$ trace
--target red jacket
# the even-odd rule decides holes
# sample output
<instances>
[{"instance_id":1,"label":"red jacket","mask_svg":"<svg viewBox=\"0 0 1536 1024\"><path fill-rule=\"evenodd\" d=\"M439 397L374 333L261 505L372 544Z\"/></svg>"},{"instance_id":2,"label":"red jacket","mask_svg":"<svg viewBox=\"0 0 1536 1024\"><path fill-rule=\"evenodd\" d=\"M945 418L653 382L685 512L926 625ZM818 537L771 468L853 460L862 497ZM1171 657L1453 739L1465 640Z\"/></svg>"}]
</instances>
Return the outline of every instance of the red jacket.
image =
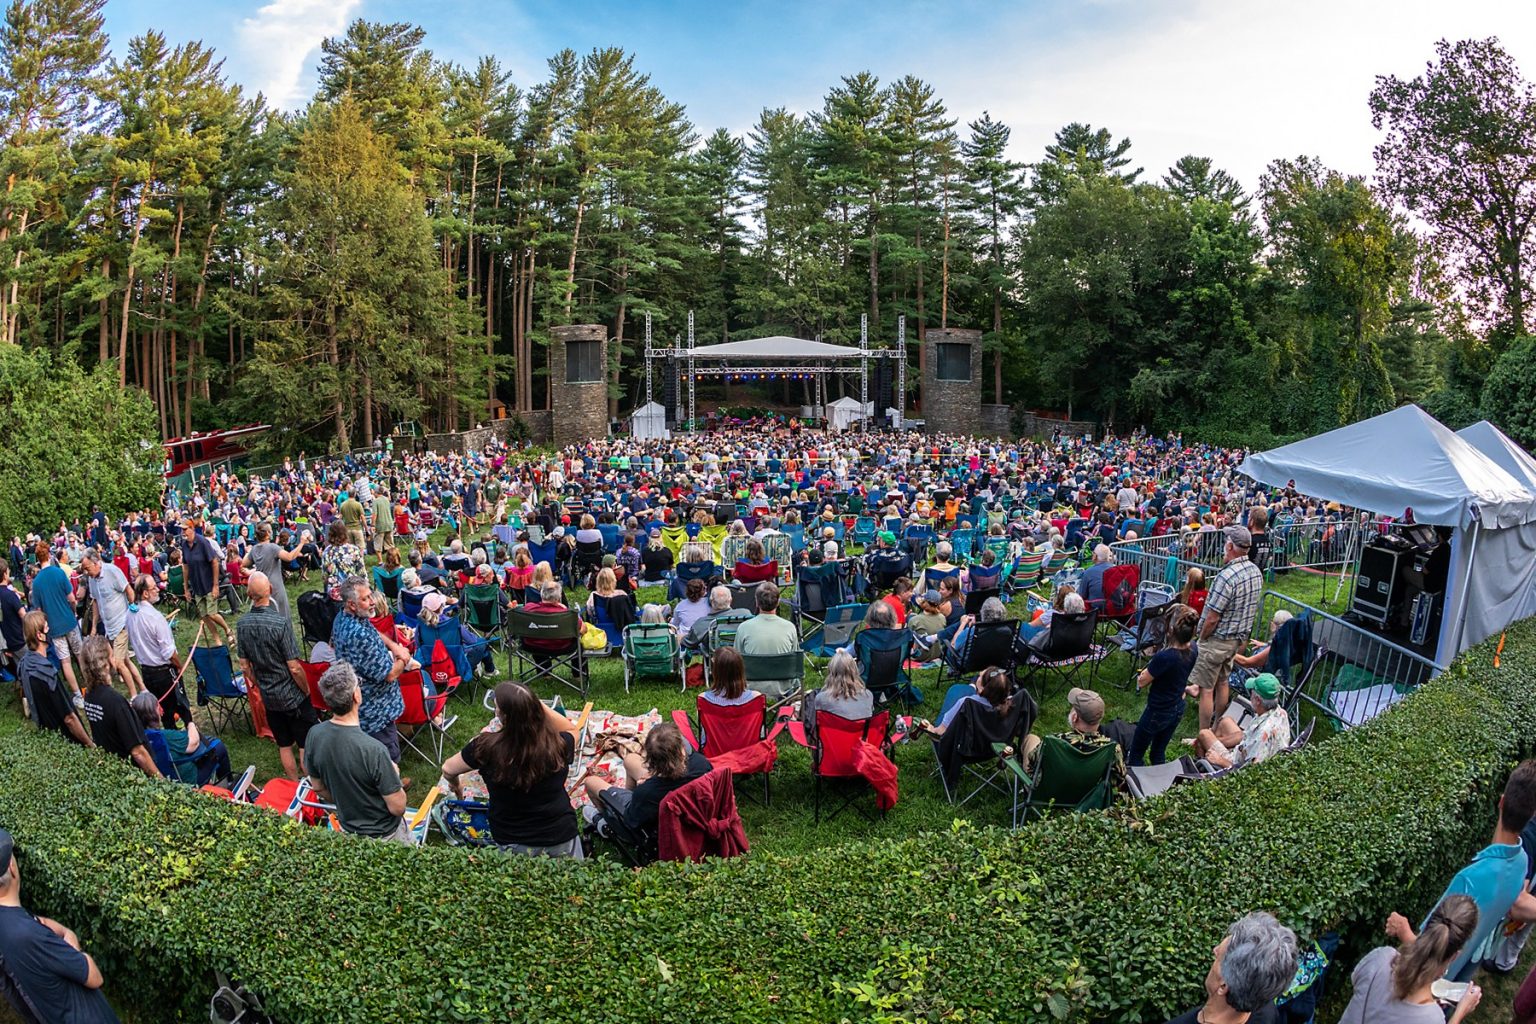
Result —
<instances>
[{"instance_id":1,"label":"red jacket","mask_svg":"<svg viewBox=\"0 0 1536 1024\"><path fill-rule=\"evenodd\" d=\"M658 824L658 853L661 860L701 860L706 856L732 857L748 853L749 844L737 810L731 772L728 768L717 768L668 794L660 805Z\"/></svg>"}]
</instances>

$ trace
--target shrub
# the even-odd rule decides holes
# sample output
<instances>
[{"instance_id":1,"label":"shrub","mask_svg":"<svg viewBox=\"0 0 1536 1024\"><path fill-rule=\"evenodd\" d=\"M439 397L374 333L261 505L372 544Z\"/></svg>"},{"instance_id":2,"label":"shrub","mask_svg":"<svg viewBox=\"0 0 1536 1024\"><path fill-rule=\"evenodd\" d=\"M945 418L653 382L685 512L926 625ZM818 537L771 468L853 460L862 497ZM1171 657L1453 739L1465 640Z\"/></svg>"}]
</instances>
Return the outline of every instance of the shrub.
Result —
<instances>
[{"instance_id":1,"label":"shrub","mask_svg":"<svg viewBox=\"0 0 1536 1024\"><path fill-rule=\"evenodd\" d=\"M1515 339L1504 353L1498 357L1487 378L1482 395L1482 411L1487 418L1503 429L1516 442L1528 448L1536 444L1536 337L1520 336Z\"/></svg>"},{"instance_id":2,"label":"shrub","mask_svg":"<svg viewBox=\"0 0 1536 1024\"><path fill-rule=\"evenodd\" d=\"M101 962L114 998L154 1019L201 1019L215 965L252 986L281 1021L835 1021L841 1019L1008 1021L1157 1021L1197 1000L1211 949L1230 920L1254 908L1270 908L1305 936L1338 926L1363 949L1392 908L1416 918L1489 833L1500 785L1536 728L1536 623L1512 629L1500 670L1491 668L1491 643L1470 650L1444 676L1369 725L1212 785L1188 787L1113 813L1058 817L1017 833L968 828L779 857L629 871L609 863L550 863L447 848L415 850L326 833L140 777L120 762L27 732L0 739L0 819L19 839L27 904L74 925Z\"/></svg>"}]
</instances>

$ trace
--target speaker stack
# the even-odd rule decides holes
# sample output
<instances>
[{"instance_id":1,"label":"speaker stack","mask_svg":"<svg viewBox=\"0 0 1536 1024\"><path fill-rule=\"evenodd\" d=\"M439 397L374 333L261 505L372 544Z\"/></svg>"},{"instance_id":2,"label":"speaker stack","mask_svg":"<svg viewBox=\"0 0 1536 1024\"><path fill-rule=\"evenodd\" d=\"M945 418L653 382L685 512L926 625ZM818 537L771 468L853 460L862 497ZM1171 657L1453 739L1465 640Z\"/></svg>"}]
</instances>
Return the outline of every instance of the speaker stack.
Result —
<instances>
[{"instance_id":1,"label":"speaker stack","mask_svg":"<svg viewBox=\"0 0 1536 1024\"><path fill-rule=\"evenodd\" d=\"M1389 637L1419 646L1432 643L1438 632L1449 570L1450 546L1431 525L1414 524L1394 526L1391 532L1372 538L1363 548L1350 611L1353 616L1371 624Z\"/></svg>"},{"instance_id":2,"label":"speaker stack","mask_svg":"<svg viewBox=\"0 0 1536 1024\"><path fill-rule=\"evenodd\" d=\"M676 424L682 419L678 408L679 402L676 358L668 356L663 362L662 377L662 403L665 409L666 422L670 424Z\"/></svg>"}]
</instances>

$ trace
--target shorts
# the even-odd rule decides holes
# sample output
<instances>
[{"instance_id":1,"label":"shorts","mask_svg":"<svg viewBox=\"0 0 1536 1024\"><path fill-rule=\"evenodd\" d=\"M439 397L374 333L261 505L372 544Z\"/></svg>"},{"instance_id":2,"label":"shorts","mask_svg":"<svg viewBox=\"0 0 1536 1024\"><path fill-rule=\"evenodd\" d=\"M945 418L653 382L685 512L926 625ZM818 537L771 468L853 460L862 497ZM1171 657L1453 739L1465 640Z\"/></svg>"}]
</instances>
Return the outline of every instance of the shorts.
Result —
<instances>
[{"instance_id":1,"label":"shorts","mask_svg":"<svg viewBox=\"0 0 1536 1024\"><path fill-rule=\"evenodd\" d=\"M377 733L371 732L365 733L381 743L389 753L390 759L394 764L399 765L401 758L401 748L398 730L395 724L391 723L383 730Z\"/></svg>"},{"instance_id":2,"label":"shorts","mask_svg":"<svg viewBox=\"0 0 1536 1024\"><path fill-rule=\"evenodd\" d=\"M209 595L189 595L184 604L187 620L200 620L217 613L217 607Z\"/></svg>"},{"instance_id":3,"label":"shorts","mask_svg":"<svg viewBox=\"0 0 1536 1024\"><path fill-rule=\"evenodd\" d=\"M1238 760L1235 752L1231 750L1218 740L1213 740L1205 752L1208 759L1216 758L1229 765L1236 765Z\"/></svg>"},{"instance_id":4,"label":"shorts","mask_svg":"<svg viewBox=\"0 0 1536 1024\"><path fill-rule=\"evenodd\" d=\"M364 532L361 527L354 528L348 527L347 532L349 542L361 550L364 549L365 540L364 536Z\"/></svg>"},{"instance_id":5,"label":"shorts","mask_svg":"<svg viewBox=\"0 0 1536 1024\"><path fill-rule=\"evenodd\" d=\"M1240 652L1245 642L1244 638L1231 638L1227 639L1211 638L1199 642L1199 653L1189 678L1191 683L1203 691L1214 690L1218 682L1226 680L1231 669L1235 655Z\"/></svg>"},{"instance_id":6,"label":"shorts","mask_svg":"<svg viewBox=\"0 0 1536 1024\"><path fill-rule=\"evenodd\" d=\"M128 635L126 629L122 629L115 637L111 638L112 651L119 659L125 663L130 659L130 648Z\"/></svg>"},{"instance_id":7,"label":"shorts","mask_svg":"<svg viewBox=\"0 0 1536 1024\"><path fill-rule=\"evenodd\" d=\"M318 723L318 715L313 705L303 704L288 712L267 709L267 719L277 745L282 749L296 745L300 748L304 748L309 730Z\"/></svg>"},{"instance_id":8,"label":"shorts","mask_svg":"<svg viewBox=\"0 0 1536 1024\"><path fill-rule=\"evenodd\" d=\"M52 637L51 641L54 653L60 662L66 661L72 656L77 656L81 653L82 635L78 626L62 636Z\"/></svg>"}]
</instances>

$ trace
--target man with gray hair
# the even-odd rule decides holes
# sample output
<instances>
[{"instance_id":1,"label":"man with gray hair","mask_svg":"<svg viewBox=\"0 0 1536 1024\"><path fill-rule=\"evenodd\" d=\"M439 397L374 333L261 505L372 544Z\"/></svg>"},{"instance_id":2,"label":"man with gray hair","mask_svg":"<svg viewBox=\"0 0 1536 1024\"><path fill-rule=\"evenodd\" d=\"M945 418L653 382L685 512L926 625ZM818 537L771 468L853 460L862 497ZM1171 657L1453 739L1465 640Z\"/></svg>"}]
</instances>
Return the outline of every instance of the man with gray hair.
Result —
<instances>
[{"instance_id":1,"label":"man with gray hair","mask_svg":"<svg viewBox=\"0 0 1536 1024\"><path fill-rule=\"evenodd\" d=\"M14 839L8 831L0 828L0 988L25 1020L79 1022L83 1024L116 1024L118 1019L102 993L103 975L92 957L84 952L74 931L47 917L33 915L22 906L19 867L14 855Z\"/></svg>"},{"instance_id":2,"label":"man with gray hair","mask_svg":"<svg viewBox=\"0 0 1536 1024\"><path fill-rule=\"evenodd\" d=\"M1298 954L1295 934L1268 913L1256 912L1236 921L1213 951L1213 960L1205 980L1206 1002L1170 1020L1166 1024L1195 1024L1220 1021L1235 1024L1268 1024L1276 1019L1271 1004L1291 985L1297 968Z\"/></svg>"},{"instance_id":3,"label":"man with gray hair","mask_svg":"<svg viewBox=\"0 0 1536 1024\"><path fill-rule=\"evenodd\" d=\"M405 710L398 679L413 663L410 655L400 644L382 635L372 624L373 604L369 583L361 576L349 576L343 582L340 589L343 607L333 622L331 639L335 660L348 662L357 675L362 694L360 721L363 731L380 742L397 766L400 759L400 742L395 722Z\"/></svg>"},{"instance_id":4,"label":"man with gray hair","mask_svg":"<svg viewBox=\"0 0 1536 1024\"><path fill-rule=\"evenodd\" d=\"M1094 601L1103 602L1106 596L1104 585L1105 574L1115 564L1113 551L1108 545L1100 543L1094 547L1092 553L1092 564L1083 571L1078 589L1085 602L1091 605Z\"/></svg>"},{"instance_id":5,"label":"man with gray hair","mask_svg":"<svg viewBox=\"0 0 1536 1024\"><path fill-rule=\"evenodd\" d=\"M1190 684L1199 690L1199 729L1210 729L1229 704L1229 677L1236 654L1243 650L1251 636L1263 592L1263 573L1248 557L1253 537L1246 527L1233 525L1224 530L1224 566L1210 586L1198 634L1198 656L1190 677Z\"/></svg>"},{"instance_id":6,"label":"man with gray hair","mask_svg":"<svg viewBox=\"0 0 1536 1024\"><path fill-rule=\"evenodd\" d=\"M746 610L733 608L732 594L730 588L724 585L716 585L709 592L709 612L695 621L684 640L684 647L691 652L706 653L715 623L723 620L728 622L745 620L750 617Z\"/></svg>"},{"instance_id":7,"label":"man with gray hair","mask_svg":"<svg viewBox=\"0 0 1536 1024\"><path fill-rule=\"evenodd\" d=\"M364 698L357 674L347 662L337 661L321 676L317 688L333 717L310 728L304 758L312 784L322 800L336 804L338 820L344 832L411 843L409 828L403 818L406 808L406 793L389 751L360 727L359 707Z\"/></svg>"},{"instance_id":8,"label":"man with gray hair","mask_svg":"<svg viewBox=\"0 0 1536 1024\"><path fill-rule=\"evenodd\" d=\"M129 606L133 598L131 586L123 573L113 562L103 560L98 549L88 548L80 565L86 577L92 605L90 633L94 633L98 621L112 646L113 663L126 687L130 698L143 689L143 683L130 657L130 639L126 629Z\"/></svg>"}]
</instances>

